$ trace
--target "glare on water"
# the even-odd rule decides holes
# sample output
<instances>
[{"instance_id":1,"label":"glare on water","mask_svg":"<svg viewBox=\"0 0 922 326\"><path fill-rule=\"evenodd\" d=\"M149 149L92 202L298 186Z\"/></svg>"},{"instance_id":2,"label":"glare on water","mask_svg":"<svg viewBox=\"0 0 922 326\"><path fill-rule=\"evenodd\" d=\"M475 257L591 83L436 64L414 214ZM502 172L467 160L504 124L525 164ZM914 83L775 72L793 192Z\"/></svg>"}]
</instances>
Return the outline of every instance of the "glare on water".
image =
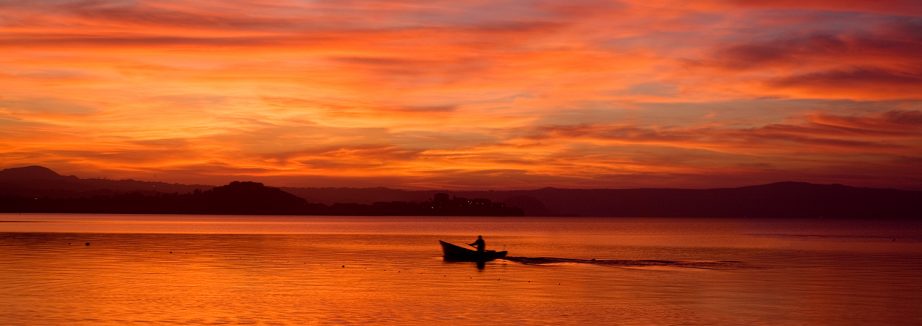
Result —
<instances>
[{"instance_id":1,"label":"glare on water","mask_svg":"<svg viewBox=\"0 0 922 326\"><path fill-rule=\"evenodd\" d=\"M323 217L0 214L0 324L117 324L139 322L190 324L247 323L323 324L327 323L486 324L917 324L922 323L922 230L919 223L810 220L753 221L742 219L655 219L424 217ZM510 256L531 259L527 263L499 260L479 269L472 263L443 263L437 239L466 244L482 233L489 249L508 250ZM642 264L638 261L658 261L664 263Z\"/></svg>"}]
</instances>

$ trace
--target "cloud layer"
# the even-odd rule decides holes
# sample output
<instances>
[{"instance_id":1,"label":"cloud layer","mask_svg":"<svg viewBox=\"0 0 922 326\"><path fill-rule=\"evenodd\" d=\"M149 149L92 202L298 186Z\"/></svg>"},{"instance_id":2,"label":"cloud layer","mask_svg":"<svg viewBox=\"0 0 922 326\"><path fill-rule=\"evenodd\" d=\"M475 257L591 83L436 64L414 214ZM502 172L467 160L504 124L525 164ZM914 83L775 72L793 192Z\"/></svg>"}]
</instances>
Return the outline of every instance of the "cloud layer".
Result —
<instances>
[{"instance_id":1,"label":"cloud layer","mask_svg":"<svg viewBox=\"0 0 922 326\"><path fill-rule=\"evenodd\" d=\"M922 183L922 49L922 5L917 1L540 1L233 1L0 1L0 166L41 164L75 175L214 183L253 178L285 186L383 186L417 188L643 187L648 186L712 187L787 180L918 188Z\"/></svg>"}]
</instances>

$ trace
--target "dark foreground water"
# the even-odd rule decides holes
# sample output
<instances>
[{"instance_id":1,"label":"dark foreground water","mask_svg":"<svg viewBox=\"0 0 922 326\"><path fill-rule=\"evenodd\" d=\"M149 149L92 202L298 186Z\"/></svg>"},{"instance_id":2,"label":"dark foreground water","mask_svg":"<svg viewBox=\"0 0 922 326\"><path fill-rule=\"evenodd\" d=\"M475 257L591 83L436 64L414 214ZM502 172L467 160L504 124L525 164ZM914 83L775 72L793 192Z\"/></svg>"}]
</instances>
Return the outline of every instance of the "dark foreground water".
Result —
<instances>
[{"instance_id":1,"label":"dark foreground water","mask_svg":"<svg viewBox=\"0 0 922 326\"><path fill-rule=\"evenodd\" d=\"M317 217L0 214L0 324L51 325L148 323L169 324L615 324L770 324L867 325L922 324L922 223L809 220L754 221L731 219L467 218L421 217ZM459 243L472 242L477 234L484 234L488 247L509 250L511 261L488 262L481 271L472 263L443 263L437 239Z\"/></svg>"}]
</instances>

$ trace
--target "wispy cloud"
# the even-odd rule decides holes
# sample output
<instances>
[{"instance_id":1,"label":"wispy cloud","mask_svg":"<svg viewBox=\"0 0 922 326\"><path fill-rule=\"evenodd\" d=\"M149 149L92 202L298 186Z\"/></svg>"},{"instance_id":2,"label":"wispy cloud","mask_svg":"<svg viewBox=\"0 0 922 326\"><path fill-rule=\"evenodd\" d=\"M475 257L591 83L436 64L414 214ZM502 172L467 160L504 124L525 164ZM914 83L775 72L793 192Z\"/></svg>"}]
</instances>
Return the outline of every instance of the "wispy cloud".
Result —
<instances>
[{"instance_id":1,"label":"wispy cloud","mask_svg":"<svg viewBox=\"0 0 922 326\"><path fill-rule=\"evenodd\" d=\"M399 187L518 188L553 186L581 187L667 185L702 186L794 179L876 185L921 186L922 176L910 166L922 156L919 116L922 111L922 7L918 1L598 1L375 1L98 1L92 0L0 1L0 165L45 164L67 173L214 183L247 177L292 185L382 185Z\"/></svg>"}]
</instances>

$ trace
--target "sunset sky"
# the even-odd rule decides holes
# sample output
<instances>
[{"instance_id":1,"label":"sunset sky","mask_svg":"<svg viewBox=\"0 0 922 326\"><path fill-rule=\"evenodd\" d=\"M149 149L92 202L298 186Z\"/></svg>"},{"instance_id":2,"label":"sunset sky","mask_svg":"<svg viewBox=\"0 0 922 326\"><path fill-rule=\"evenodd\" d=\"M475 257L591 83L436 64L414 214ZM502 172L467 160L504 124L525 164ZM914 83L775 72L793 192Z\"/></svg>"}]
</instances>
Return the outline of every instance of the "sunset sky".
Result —
<instances>
[{"instance_id":1,"label":"sunset sky","mask_svg":"<svg viewBox=\"0 0 922 326\"><path fill-rule=\"evenodd\" d=\"M473 189L672 187L725 187L789 180L922 189L922 1L794 0L456 1L288 1L0 0L0 168L37 164L78 176L215 184L238 180L255 180L281 186L324 186Z\"/></svg>"}]
</instances>

